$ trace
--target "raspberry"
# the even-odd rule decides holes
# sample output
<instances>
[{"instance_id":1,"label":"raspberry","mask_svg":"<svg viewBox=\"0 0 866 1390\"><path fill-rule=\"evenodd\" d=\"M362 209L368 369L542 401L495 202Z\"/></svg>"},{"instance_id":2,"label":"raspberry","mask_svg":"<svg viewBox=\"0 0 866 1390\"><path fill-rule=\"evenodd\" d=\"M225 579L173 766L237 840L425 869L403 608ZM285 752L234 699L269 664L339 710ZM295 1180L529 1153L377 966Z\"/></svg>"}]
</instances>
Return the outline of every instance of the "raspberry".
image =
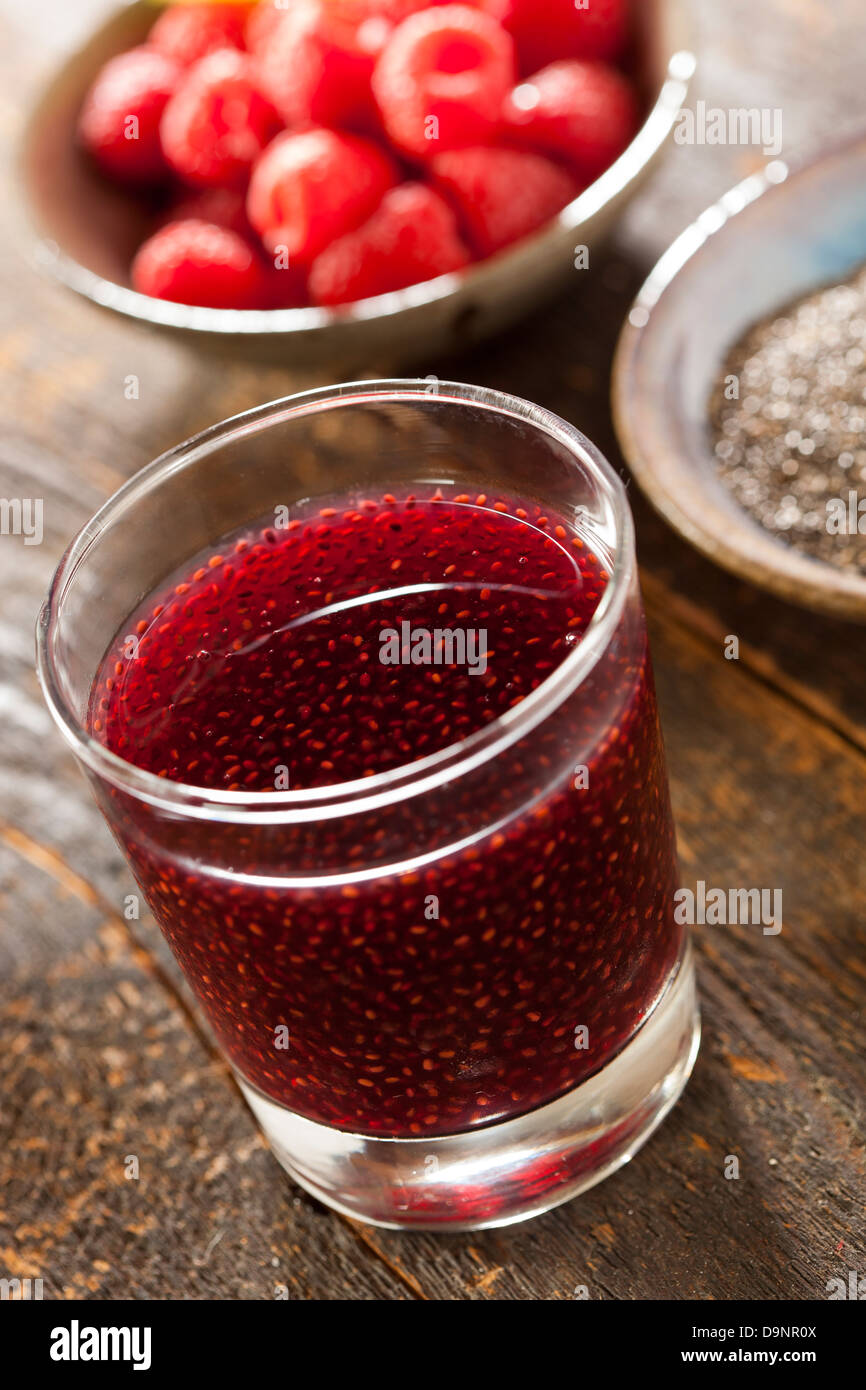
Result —
<instances>
[{"instance_id":1,"label":"raspberry","mask_svg":"<svg viewBox=\"0 0 866 1390\"><path fill-rule=\"evenodd\" d=\"M159 180L167 171L159 137L160 119L180 76L180 69L172 59L146 47L136 47L112 59L102 68L86 98L79 119L78 132L80 141L109 176L132 184L147 184Z\"/></svg>"},{"instance_id":2,"label":"raspberry","mask_svg":"<svg viewBox=\"0 0 866 1390\"><path fill-rule=\"evenodd\" d=\"M200 3L175 4L166 9L155 22L148 36L149 44L184 66L189 66L210 52L228 46L240 49L244 47L244 29L249 10L245 4Z\"/></svg>"},{"instance_id":3,"label":"raspberry","mask_svg":"<svg viewBox=\"0 0 866 1390\"><path fill-rule=\"evenodd\" d=\"M599 176L621 153L635 133L638 122L637 102L631 87L624 75L602 63L585 63L575 60L551 64L515 88L503 106L503 120L509 137L519 142L555 155L567 161L581 180L587 183Z\"/></svg>"},{"instance_id":4,"label":"raspberry","mask_svg":"<svg viewBox=\"0 0 866 1390\"><path fill-rule=\"evenodd\" d=\"M435 180L456 204L471 242L479 255L486 256L527 235L546 223L578 193L577 185L569 173L537 154L501 148L478 147L470 150L444 153L432 160L431 169Z\"/></svg>"},{"instance_id":5,"label":"raspberry","mask_svg":"<svg viewBox=\"0 0 866 1390\"><path fill-rule=\"evenodd\" d=\"M445 4L454 2L454 0L377 0L377 11L383 15L394 25L398 24L410 15L426 9L440 7Z\"/></svg>"},{"instance_id":6,"label":"raspberry","mask_svg":"<svg viewBox=\"0 0 866 1390\"><path fill-rule=\"evenodd\" d=\"M296 266L279 269L274 266L266 266L266 307L275 309L301 307L309 303L307 291L307 278L305 272Z\"/></svg>"},{"instance_id":7,"label":"raspberry","mask_svg":"<svg viewBox=\"0 0 866 1390\"><path fill-rule=\"evenodd\" d=\"M309 276L310 293L315 303L335 305L386 293L459 269L470 261L469 253L459 236L453 212L436 192L421 183L405 183L386 193L379 207L362 226L331 243L314 261Z\"/></svg>"},{"instance_id":8,"label":"raspberry","mask_svg":"<svg viewBox=\"0 0 866 1390\"><path fill-rule=\"evenodd\" d=\"M480 7L499 21L514 38L521 72L530 73L553 61L570 58L611 61L619 57L625 48L629 34L628 0L590 0L584 8L577 8L574 0L479 0Z\"/></svg>"},{"instance_id":9,"label":"raspberry","mask_svg":"<svg viewBox=\"0 0 866 1390\"><path fill-rule=\"evenodd\" d=\"M256 86L254 61L248 56L234 49L224 48L204 57L189 70L163 113L160 131L165 156L177 172L189 182L202 185L225 184L242 184L250 167L282 125L277 113Z\"/></svg>"},{"instance_id":10,"label":"raspberry","mask_svg":"<svg viewBox=\"0 0 866 1390\"><path fill-rule=\"evenodd\" d=\"M428 9L409 16L395 29L375 67L371 85L390 139L406 153L417 158L429 158L438 152L485 142L497 128L503 99L514 78L513 41L491 17L466 6L457 4Z\"/></svg>"},{"instance_id":11,"label":"raspberry","mask_svg":"<svg viewBox=\"0 0 866 1390\"><path fill-rule=\"evenodd\" d=\"M369 88L374 62L393 26L382 15L379 0L294 0L293 8L271 32L268 43L260 55L260 73L264 89L289 126L308 125L370 124L376 113Z\"/></svg>"},{"instance_id":12,"label":"raspberry","mask_svg":"<svg viewBox=\"0 0 866 1390\"><path fill-rule=\"evenodd\" d=\"M286 247L292 265L309 263L329 242L360 225L372 212L396 177L390 159L375 145L366 139L321 128L303 132L285 132L270 145L253 169L247 200L248 217L270 252Z\"/></svg>"},{"instance_id":13,"label":"raspberry","mask_svg":"<svg viewBox=\"0 0 866 1390\"><path fill-rule=\"evenodd\" d=\"M218 308L249 309L263 307L266 301L267 287L265 270L251 246L233 231L201 220L189 219L171 223L158 231L141 246L133 262L131 274L134 288L143 294L184 304Z\"/></svg>"},{"instance_id":14,"label":"raspberry","mask_svg":"<svg viewBox=\"0 0 866 1390\"><path fill-rule=\"evenodd\" d=\"M183 221L191 219L208 222L230 230L249 240L254 236L246 215L245 196L242 191L232 188L211 187L184 193L172 201L160 219L159 225L164 226L171 222Z\"/></svg>"},{"instance_id":15,"label":"raspberry","mask_svg":"<svg viewBox=\"0 0 866 1390\"><path fill-rule=\"evenodd\" d=\"M265 52L268 44L277 28L286 18L290 10L283 6L278 6L275 0L261 0L261 2L252 6L248 13L244 36L246 48L252 53L259 56Z\"/></svg>"},{"instance_id":16,"label":"raspberry","mask_svg":"<svg viewBox=\"0 0 866 1390\"><path fill-rule=\"evenodd\" d=\"M282 22L306 1L292 0L292 4L279 5L277 0L262 0L253 7L246 25L245 36L246 45L250 52L263 56L271 39ZM366 4L362 1L356 8L360 11L366 10L366 15L384 19L390 29L412 13L443 3L448 0L369 0ZM344 0L341 6L345 14L348 10Z\"/></svg>"}]
</instances>

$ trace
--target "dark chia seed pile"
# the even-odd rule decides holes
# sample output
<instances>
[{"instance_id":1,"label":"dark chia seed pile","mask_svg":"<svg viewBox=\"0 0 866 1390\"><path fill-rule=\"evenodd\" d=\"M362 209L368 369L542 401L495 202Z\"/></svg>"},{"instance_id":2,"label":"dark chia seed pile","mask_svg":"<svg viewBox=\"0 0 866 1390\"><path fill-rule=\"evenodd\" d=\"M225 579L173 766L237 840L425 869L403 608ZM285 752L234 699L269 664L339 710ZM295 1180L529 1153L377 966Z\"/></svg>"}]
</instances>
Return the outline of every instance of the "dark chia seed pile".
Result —
<instances>
[{"instance_id":1,"label":"dark chia seed pile","mask_svg":"<svg viewBox=\"0 0 866 1390\"><path fill-rule=\"evenodd\" d=\"M866 497L866 267L847 282L818 291L752 328L731 352L712 395L710 413L719 476L743 508L770 533L815 558L845 569L866 573L866 534L828 528L828 501ZM726 399L725 382L734 375L739 381L739 399Z\"/></svg>"}]
</instances>

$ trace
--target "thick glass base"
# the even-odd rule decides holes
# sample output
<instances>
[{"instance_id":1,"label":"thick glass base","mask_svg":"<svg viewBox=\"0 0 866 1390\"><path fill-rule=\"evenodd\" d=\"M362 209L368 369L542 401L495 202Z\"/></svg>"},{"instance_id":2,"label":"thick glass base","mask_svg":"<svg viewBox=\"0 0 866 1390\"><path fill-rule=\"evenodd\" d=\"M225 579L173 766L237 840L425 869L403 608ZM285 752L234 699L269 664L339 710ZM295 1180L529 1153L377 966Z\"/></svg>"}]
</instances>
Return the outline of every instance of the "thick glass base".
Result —
<instances>
[{"instance_id":1,"label":"thick glass base","mask_svg":"<svg viewBox=\"0 0 866 1390\"><path fill-rule=\"evenodd\" d=\"M680 1096L694 1064L701 1038L692 949L689 943L675 975L655 1009L626 1047L603 1070L555 1101L517 1117L479 1129L431 1138L389 1139L348 1133L305 1119L268 1099L239 1077L241 1088L277 1158L301 1187L340 1212L367 1223L398 1229L459 1230L508 1225L545 1211L584 1191L626 1163L655 1129Z\"/></svg>"}]
</instances>

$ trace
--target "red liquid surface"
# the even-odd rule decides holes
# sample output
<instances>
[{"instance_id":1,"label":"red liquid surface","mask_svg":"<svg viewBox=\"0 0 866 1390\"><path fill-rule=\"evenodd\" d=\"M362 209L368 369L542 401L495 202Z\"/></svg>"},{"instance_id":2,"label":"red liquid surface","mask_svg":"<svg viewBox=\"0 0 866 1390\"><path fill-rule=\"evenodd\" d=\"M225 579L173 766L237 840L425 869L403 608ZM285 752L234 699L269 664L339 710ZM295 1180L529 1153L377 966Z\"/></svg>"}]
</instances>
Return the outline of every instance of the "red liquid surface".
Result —
<instances>
[{"instance_id":1,"label":"red liquid surface","mask_svg":"<svg viewBox=\"0 0 866 1390\"><path fill-rule=\"evenodd\" d=\"M262 1093L312 1118L350 1130L416 1137L464 1129L540 1105L594 1073L628 1041L662 991L680 949L672 908L676 877L672 829L652 682L642 630L636 641L613 643L591 678L565 704L475 777L371 813L287 827L218 825L204 819L169 822L123 793L102 793L139 882L233 1063ZM265 792L308 789L362 779L407 765L471 736L526 698L579 644L609 580L603 557L586 538L531 504L498 497L425 500L338 501L281 529L251 528L196 558L130 617L106 654L91 697L90 728L113 752L159 776L207 788ZM416 661L382 663L383 633L432 634ZM465 661L436 662L437 630L476 634ZM570 751L583 750L577 783Z\"/></svg>"}]
</instances>

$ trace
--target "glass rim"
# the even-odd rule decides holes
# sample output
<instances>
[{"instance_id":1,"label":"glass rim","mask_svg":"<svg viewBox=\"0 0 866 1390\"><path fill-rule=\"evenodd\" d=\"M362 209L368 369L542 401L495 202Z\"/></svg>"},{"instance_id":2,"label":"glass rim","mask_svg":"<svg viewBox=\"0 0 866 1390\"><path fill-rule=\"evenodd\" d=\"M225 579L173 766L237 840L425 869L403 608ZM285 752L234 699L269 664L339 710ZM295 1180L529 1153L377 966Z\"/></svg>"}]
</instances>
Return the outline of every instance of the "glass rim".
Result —
<instances>
[{"instance_id":1,"label":"glass rim","mask_svg":"<svg viewBox=\"0 0 866 1390\"><path fill-rule=\"evenodd\" d=\"M159 809L201 819L264 824L301 822L357 814L435 789L500 754L544 720L584 681L606 649L621 615L635 563L634 526L624 484L598 448L580 431L549 410L512 395L481 386L437 380L432 392L428 378L388 378L328 386L280 397L220 421L174 446L135 473L101 505L68 545L55 570L36 624L37 674L52 717L83 766L118 789ZM433 400L458 407L473 406L528 424L564 446L601 483L611 505L616 535L606 588L576 648L527 697L482 728L432 754L366 778L305 789L241 791L220 790L164 779L118 756L87 731L64 695L55 660L55 641L62 619L65 594L98 535L146 492L220 446L279 423L332 408L380 402L420 402Z\"/></svg>"}]
</instances>

